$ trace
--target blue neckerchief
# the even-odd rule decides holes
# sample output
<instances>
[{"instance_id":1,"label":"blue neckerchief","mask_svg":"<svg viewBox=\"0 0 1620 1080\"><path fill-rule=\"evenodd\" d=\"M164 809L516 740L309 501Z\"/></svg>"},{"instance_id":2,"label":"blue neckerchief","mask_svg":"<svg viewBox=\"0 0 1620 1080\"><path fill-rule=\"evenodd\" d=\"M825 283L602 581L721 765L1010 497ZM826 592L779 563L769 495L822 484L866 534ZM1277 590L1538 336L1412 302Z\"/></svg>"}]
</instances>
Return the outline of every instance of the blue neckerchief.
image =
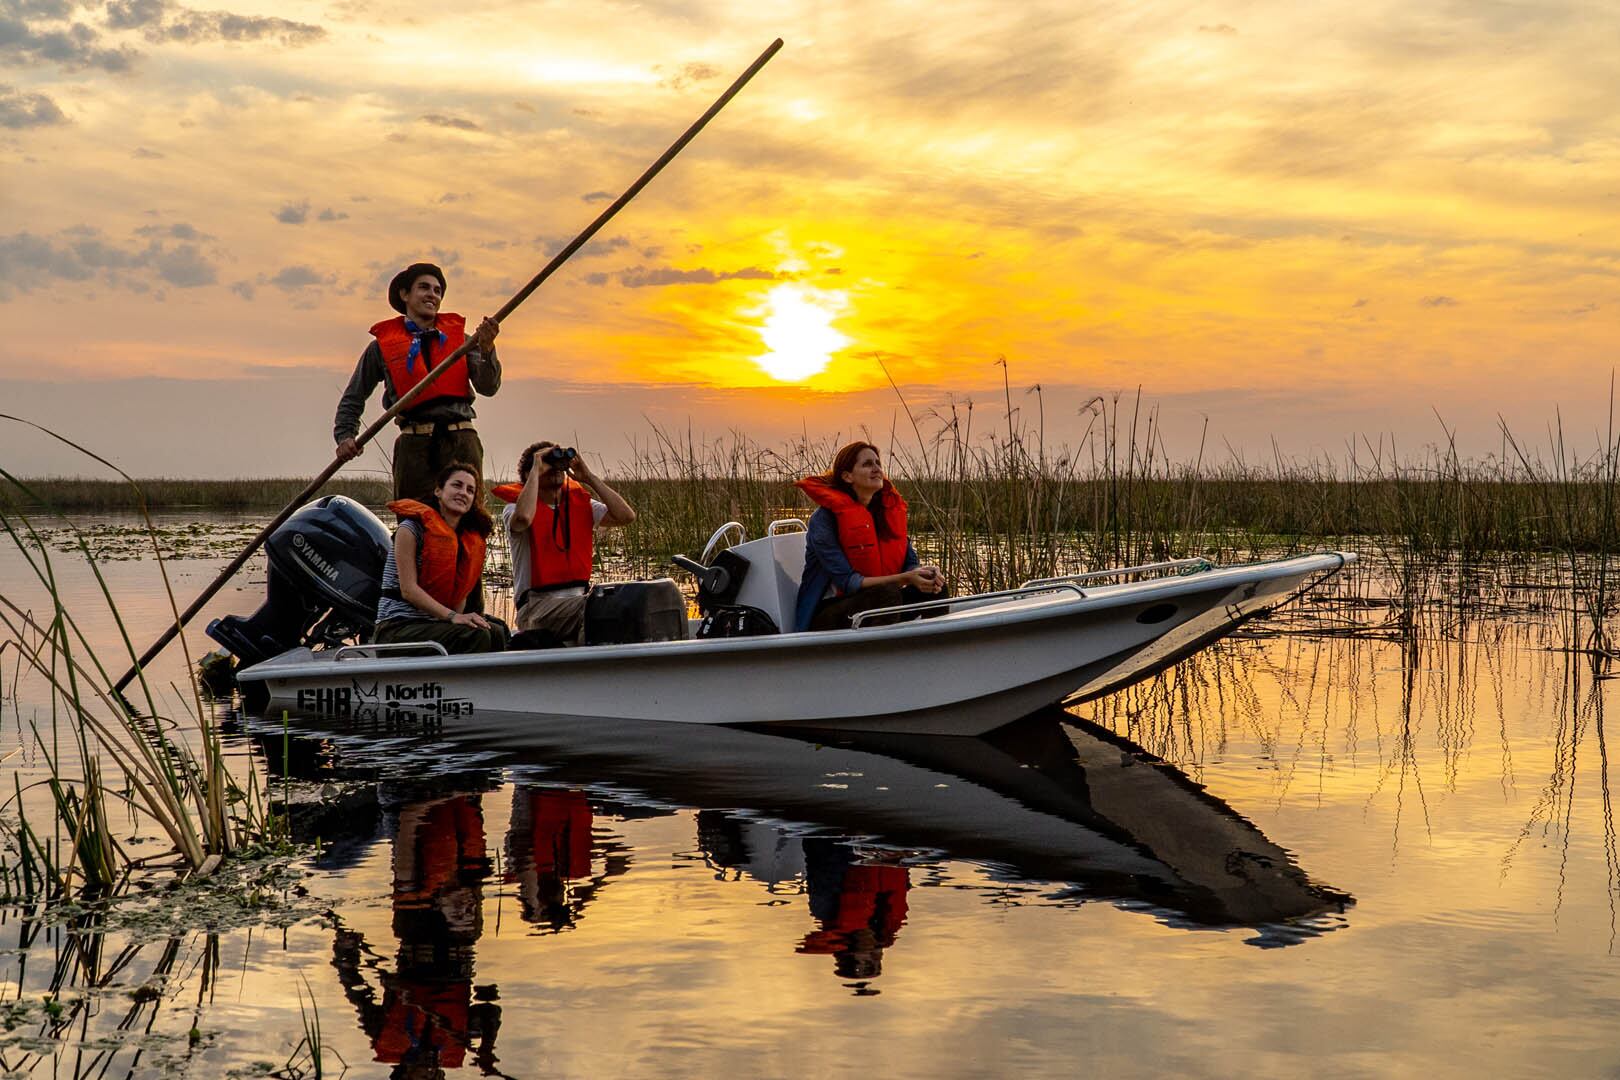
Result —
<instances>
[{"instance_id":1,"label":"blue neckerchief","mask_svg":"<svg viewBox=\"0 0 1620 1080\"><path fill-rule=\"evenodd\" d=\"M421 352L421 339L424 334L436 334L437 343L442 345L447 341L446 336L442 331L432 330L423 330L415 325L408 316L404 321L404 327L412 336L412 342L406 360L407 374L413 370L414 362Z\"/></svg>"}]
</instances>

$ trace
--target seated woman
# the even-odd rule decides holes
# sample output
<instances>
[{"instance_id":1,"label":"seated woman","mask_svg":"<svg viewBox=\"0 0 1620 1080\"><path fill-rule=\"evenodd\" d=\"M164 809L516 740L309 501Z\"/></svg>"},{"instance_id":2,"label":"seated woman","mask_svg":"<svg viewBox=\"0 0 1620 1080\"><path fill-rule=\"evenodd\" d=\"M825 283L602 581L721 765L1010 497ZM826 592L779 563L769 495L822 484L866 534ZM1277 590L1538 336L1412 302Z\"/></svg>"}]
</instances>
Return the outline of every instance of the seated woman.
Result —
<instances>
[{"instance_id":1,"label":"seated woman","mask_svg":"<svg viewBox=\"0 0 1620 1080\"><path fill-rule=\"evenodd\" d=\"M937 567L921 565L907 534L907 504L883 474L877 449L868 442L856 442L841 448L827 474L805 478L796 485L821 507L809 519L804 569L795 612L794 630L848 629L857 612L915 602L944 594L944 578Z\"/></svg>"},{"instance_id":2,"label":"seated woman","mask_svg":"<svg viewBox=\"0 0 1620 1080\"><path fill-rule=\"evenodd\" d=\"M482 505L479 476L475 466L458 462L446 466L438 475L434 488L435 507L409 498L387 504L401 520L385 564L374 639L378 643L435 641L451 653L498 652L506 647L507 627L497 619L464 611L467 600L480 579L492 519Z\"/></svg>"}]
</instances>

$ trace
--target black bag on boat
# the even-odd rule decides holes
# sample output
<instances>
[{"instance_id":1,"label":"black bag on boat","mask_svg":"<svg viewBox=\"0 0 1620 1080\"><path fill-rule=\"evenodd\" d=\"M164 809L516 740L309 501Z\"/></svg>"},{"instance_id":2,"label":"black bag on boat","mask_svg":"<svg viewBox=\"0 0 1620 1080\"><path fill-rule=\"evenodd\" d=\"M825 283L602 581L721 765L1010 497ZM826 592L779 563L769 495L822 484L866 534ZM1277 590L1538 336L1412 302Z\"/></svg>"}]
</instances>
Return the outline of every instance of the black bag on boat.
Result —
<instances>
[{"instance_id":1,"label":"black bag on boat","mask_svg":"<svg viewBox=\"0 0 1620 1080\"><path fill-rule=\"evenodd\" d=\"M589 590L584 610L584 645L626 644L686 639L687 633L686 599L671 579L663 578L650 581L597 584Z\"/></svg>"},{"instance_id":2,"label":"black bag on boat","mask_svg":"<svg viewBox=\"0 0 1620 1080\"><path fill-rule=\"evenodd\" d=\"M765 612L757 608L746 606L717 607L705 616L695 635L699 639L746 637L780 633L779 629L772 618Z\"/></svg>"}]
</instances>

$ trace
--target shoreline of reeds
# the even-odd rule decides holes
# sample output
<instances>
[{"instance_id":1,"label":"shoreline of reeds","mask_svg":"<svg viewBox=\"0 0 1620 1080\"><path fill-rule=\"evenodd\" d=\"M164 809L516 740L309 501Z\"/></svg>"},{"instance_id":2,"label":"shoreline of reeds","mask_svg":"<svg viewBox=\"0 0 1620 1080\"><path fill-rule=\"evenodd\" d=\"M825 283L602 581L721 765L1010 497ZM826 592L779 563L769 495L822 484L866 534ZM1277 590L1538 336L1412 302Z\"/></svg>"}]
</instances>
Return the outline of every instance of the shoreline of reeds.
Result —
<instances>
[{"instance_id":1,"label":"shoreline of reeds","mask_svg":"<svg viewBox=\"0 0 1620 1080\"><path fill-rule=\"evenodd\" d=\"M1219 471L1133 478L1125 491L1114 480L1041 475L922 478L895 477L907 496L914 532L924 534L956 527L994 532L1019 502L1038 513L1015 514L1041 532L1125 534L1239 533L1317 541L1362 536L1406 538L1415 549L1491 552L1601 551L1615 544L1614 485L1606 479L1560 481L1556 507L1549 507L1546 481L1384 476L1355 479ZM121 514L147 512L249 513L280 510L307 482L293 479L243 480L138 480L140 494L122 481L23 479L40 501L32 501L15 490L0 492L0 501L31 510L47 504L57 511ZM797 476L629 476L608 479L631 503L656 509L665 521L711 528L731 518L763 528L769 515L807 517L814 508L792 485ZM311 498L342 494L380 512L392 496L386 480L335 480Z\"/></svg>"},{"instance_id":2,"label":"shoreline of reeds","mask_svg":"<svg viewBox=\"0 0 1620 1080\"><path fill-rule=\"evenodd\" d=\"M211 479L153 478L135 480L133 484L122 480L78 478L23 478L17 483L0 480L0 504L31 510L46 508L65 513L83 512L124 513L194 511L228 513L279 510L305 488L309 480L298 478L261 478ZM335 478L322 487L316 497L338 494L380 509L391 497L391 481L384 478Z\"/></svg>"}]
</instances>

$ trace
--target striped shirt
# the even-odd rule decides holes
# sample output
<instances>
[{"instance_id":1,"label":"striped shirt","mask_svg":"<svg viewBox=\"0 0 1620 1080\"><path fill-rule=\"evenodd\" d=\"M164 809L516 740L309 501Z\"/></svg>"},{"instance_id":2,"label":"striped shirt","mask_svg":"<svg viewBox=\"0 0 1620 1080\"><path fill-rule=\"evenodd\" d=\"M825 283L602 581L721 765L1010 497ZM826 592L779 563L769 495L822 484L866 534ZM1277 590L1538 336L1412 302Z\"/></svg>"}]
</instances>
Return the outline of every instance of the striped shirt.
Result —
<instances>
[{"instance_id":1,"label":"striped shirt","mask_svg":"<svg viewBox=\"0 0 1620 1080\"><path fill-rule=\"evenodd\" d=\"M379 599L377 614L377 623L397 619L405 619L437 621L435 618L403 599L395 599L387 594L391 591L397 592L400 586L395 547L390 545L386 559L381 584L382 594ZM417 567L419 572L423 545L424 530L418 521L406 519L400 522L399 528L411 530L417 542Z\"/></svg>"}]
</instances>

